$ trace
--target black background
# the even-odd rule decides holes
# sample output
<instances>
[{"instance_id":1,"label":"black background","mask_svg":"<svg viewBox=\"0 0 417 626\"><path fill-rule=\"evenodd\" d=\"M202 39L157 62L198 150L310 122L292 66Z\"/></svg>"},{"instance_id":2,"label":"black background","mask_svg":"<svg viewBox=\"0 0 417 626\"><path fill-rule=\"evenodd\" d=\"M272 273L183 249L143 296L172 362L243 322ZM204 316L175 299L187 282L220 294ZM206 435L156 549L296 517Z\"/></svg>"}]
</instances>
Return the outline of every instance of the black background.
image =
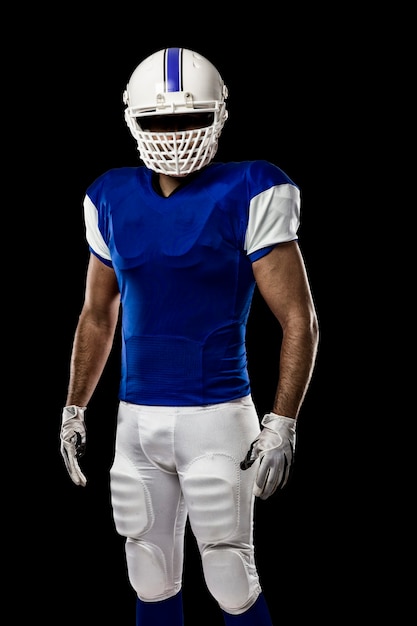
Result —
<instances>
[{"instance_id":1,"label":"black background","mask_svg":"<svg viewBox=\"0 0 417 626\"><path fill-rule=\"evenodd\" d=\"M32 405L30 422L30 469L13 496L20 509L18 541L24 564L14 561L13 573L22 592L22 604L15 604L16 611L39 621L58 624L134 626L135 598L126 575L123 540L114 532L107 479L113 453L119 362L116 348L87 411L88 445L82 466L89 480L86 489L76 488L67 476L59 451L59 428L66 391L72 339L82 302L87 257L81 202L87 186L106 169L139 163L136 145L123 120L122 91L139 61L160 48L181 45L199 51L217 66L229 89L229 118L220 140L217 160L267 159L279 165L302 189L302 218L299 236L319 316L321 335L317 366L299 418L296 465L290 486L267 501L257 503L255 533L259 572L274 624L315 620L332 623L335 601L345 616L353 608L342 580L348 557L346 525L353 517L344 483L342 456L343 426L335 413L334 397L342 406L346 400L345 364L342 357L345 341L340 316L345 303L341 295L343 280L337 254L340 248L339 223L345 183L339 171L343 130L338 113L353 81L350 52L342 43L340 21L309 31L310 18L321 24L322 15L278 8L272 12L261 5L255 14L239 6L226 18L221 5L167 7L128 5L89 13L65 11L59 16L33 14L35 20L49 19L50 27L36 28L25 41L24 62L17 75L14 92L19 94L19 124L12 160L19 174L16 185L25 196L26 263L19 284L25 317L23 375L30 397L16 398ZM273 318L256 292L248 328L248 355L255 402L261 414L269 410L275 389L280 335ZM205 587L193 539L187 538L184 589L186 625L222 625L221 614Z\"/></svg>"}]
</instances>

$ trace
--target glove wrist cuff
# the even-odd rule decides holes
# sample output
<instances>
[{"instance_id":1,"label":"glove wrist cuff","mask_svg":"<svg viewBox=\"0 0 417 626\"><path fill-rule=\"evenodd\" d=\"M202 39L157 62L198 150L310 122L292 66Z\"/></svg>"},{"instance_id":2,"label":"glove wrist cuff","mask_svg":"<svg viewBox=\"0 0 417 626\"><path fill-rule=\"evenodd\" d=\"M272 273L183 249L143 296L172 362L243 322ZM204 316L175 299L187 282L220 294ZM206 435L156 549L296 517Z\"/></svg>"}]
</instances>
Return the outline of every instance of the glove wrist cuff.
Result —
<instances>
[{"instance_id":1,"label":"glove wrist cuff","mask_svg":"<svg viewBox=\"0 0 417 626\"><path fill-rule=\"evenodd\" d=\"M73 409L85 411L87 407L85 406L80 406L72 404L73 405L68 405L64 407L64 410L73 408Z\"/></svg>"},{"instance_id":2,"label":"glove wrist cuff","mask_svg":"<svg viewBox=\"0 0 417 626\"><path fill-rule=\"evenodd\" d=\"M271 412L264 415L261 423L265 427L275 432L279 432L281 424L292 430L295 431L296 425L296 419L274 413Z\"/></svg>"},{"instance_id":3,"label":"glove wrist cuff","mask_svg":"<svg viewBox=\"0 0 417 626\"><path fill-rule=\"evenodd\" d=\"M83 420L84 418L84 411L85 413L87 407L82 407L75 405L68 405L63 408L63 419L66 420L78 417Z\"/></svg>"}]
</instances>

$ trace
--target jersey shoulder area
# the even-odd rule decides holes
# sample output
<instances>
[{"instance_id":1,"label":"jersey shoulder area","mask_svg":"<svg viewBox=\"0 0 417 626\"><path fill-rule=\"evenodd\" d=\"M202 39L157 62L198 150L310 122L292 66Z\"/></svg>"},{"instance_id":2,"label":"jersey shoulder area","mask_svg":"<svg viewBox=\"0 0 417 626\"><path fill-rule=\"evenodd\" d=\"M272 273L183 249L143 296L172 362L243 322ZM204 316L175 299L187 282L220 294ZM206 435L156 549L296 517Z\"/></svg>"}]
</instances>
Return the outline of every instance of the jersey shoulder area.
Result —
<instances>
[{"instance_id":1,"label":"jersey shoulder area","mask_svg":"<svg viewBox=\"0 0 417 626\"><path fill-rule=\"evenodd\" d=\"M216 176L220 175L226 178L243 179L247 181L250 185L264 189L266 183L269 186L285 184L290 184L297 188L297 185L281 168L270 161L259 159L260 160L236 161L223 163L219 162L215 162L208 167L209 172Z\"/></svg>"},{"instance_id":2,"label":"jersey shoulder area","mask_svg":"<svg viewBox=\"0 0 417 626\"><path fill-rule=\"evenodd\" d=\"M89 186L87 190L87 195L91 195L91 193L96 193L100 190L103 191L104 189L109 190L116 188L123 189L129 188L130 186L135 187L140 179L142 182L149 181L151 174L150 170L144 166L124 166L126 167L112 168L106 171L96 178Z\"/></svg>"}]
</instances>

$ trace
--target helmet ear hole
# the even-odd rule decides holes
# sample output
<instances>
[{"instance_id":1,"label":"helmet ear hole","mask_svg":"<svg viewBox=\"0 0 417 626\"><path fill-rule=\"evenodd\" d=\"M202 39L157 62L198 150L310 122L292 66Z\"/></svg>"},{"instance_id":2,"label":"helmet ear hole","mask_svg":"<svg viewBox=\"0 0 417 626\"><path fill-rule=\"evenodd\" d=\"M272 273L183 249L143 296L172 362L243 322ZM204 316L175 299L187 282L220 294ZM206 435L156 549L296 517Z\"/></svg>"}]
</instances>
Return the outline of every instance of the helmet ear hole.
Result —
<instances>
[{"instance_id":1,"label":"helmet ear hole","mask_svg":"<svg viewBox=\"0 0 417 626\"><path fill-rule=\"evenodd\" d=\"M140 157L146 166L155 171L171 175L185 175L203 167L211 161L217 150L217 142L228 116L225 103L228 93L222 78L212 63L197 53L184 48L166 48L153 54L139 64L132 74L123 96L123 100L126 105L125 119L130 130L137 142ZM174 142L172 136L173 132L177 135Z\"/></svg>"}]
</instances>

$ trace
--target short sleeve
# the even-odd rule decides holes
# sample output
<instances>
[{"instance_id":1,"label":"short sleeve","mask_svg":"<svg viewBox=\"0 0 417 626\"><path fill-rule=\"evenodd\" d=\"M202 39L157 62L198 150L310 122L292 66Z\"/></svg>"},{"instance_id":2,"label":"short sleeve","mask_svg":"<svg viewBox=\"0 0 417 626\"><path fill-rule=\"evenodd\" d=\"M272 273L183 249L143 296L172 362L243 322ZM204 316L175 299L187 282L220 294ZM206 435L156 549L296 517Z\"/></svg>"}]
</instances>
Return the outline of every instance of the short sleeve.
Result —
<instances>
[{"instance_id":1,"label":"short sleeve","mask_svg":"<svg viewBox=\"0 0 417 626\"><path fill-rule=\"evenodd\" d=\"M249 217L245 240L245 248L248 256L264 248L273 246L279 243L296 240L300 221L300 206L301 202L299 188L289 183L283 183L269 188L254 196L250 202L249 211Z\"/></svg>"},{"instance_id":2,"label":"short sleeve","mask_svg":"<svg viewBox=\"0 0 417 626\"><path fill-rule=\"evenodd\" d=\"M111 262L111 257L109 249L100 232L98 225L98 213L95 206L87 194L83 202L86 233L86 238L92 252L108 264Z\"/></svg>"}]
</instances>

